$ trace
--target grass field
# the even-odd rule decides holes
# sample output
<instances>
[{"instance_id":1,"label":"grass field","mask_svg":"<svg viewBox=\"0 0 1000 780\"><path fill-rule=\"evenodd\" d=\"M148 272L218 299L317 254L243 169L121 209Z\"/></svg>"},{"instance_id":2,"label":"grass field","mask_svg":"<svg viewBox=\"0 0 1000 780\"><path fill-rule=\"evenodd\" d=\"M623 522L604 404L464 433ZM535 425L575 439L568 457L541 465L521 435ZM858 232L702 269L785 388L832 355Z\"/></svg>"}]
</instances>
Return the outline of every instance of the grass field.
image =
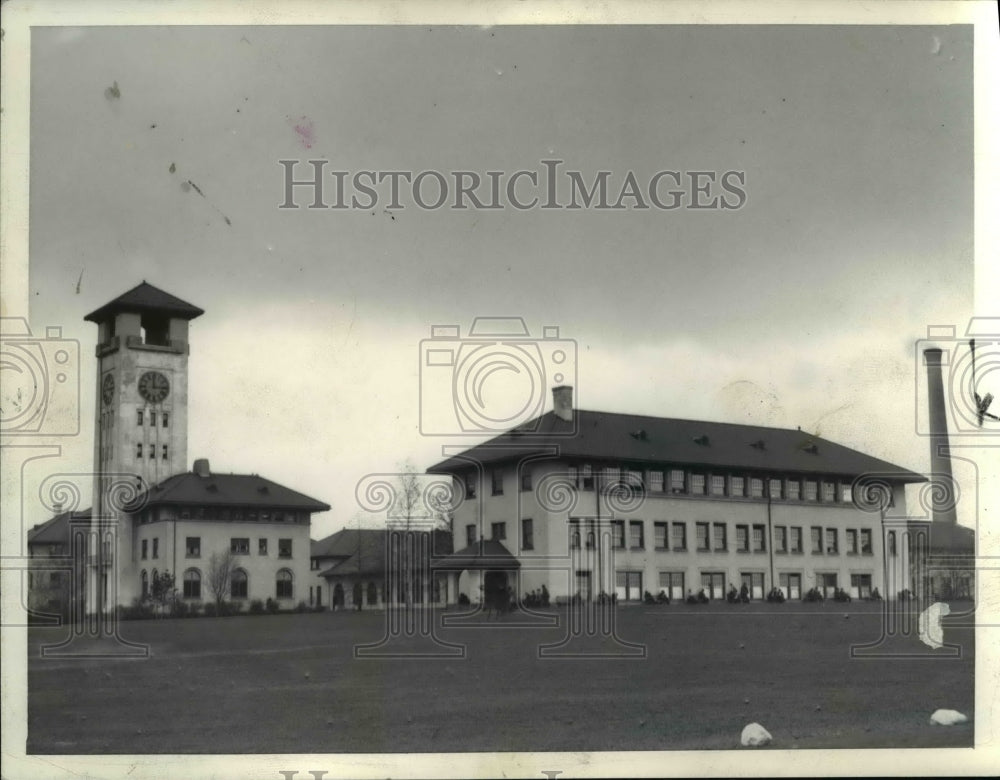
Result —
<instances>
[{"instance_id":1,"label":"grass field","mask_svg":"<svg viewBox=\"0 0 1000 780\"><path fill-rule=\"evenodd\" d=\"M121 623L122 636L151 646L149 659L40 659L39 645L59 641L61 629L32 629L29 642L28 753L244 753L413 752L727 749L738 747L742 726L757 720L773 734L775 748L972 746L974 643L971 628L946 626L945 640L962 645L960 660L937 658L914 637L897 637L892 650L924 652L922 657L850 658L850 644L872 642L881 636L881 615L877 604L791 604L619 607L615 613L620 638L646 644L645 659L538 659L538 645L560 641L567 629L514 626L525 621L515 614L487 624L478 616L472 626L440 628L440 638L467 645L465 659L354 659L354 644L378 641L386 626L384 613L327 613ZM970 723L952 727L929 726L928 717L937 708L957 709L970 716ZM556 611L564 627L567 612Z\"/></svg>"}]
</instances>

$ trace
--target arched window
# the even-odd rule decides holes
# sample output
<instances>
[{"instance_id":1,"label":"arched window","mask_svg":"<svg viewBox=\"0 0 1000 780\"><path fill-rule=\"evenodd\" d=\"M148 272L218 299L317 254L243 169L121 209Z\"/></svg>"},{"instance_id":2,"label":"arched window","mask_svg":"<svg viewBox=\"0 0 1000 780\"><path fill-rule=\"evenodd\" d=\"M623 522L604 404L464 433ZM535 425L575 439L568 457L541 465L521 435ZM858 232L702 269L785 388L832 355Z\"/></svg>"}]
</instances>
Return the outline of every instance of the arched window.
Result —
<instances>
[{"instance_id":1,"label":"arched window","mask_svg":"<svg viewBox=\"0 0 1000 780\"><path fill-rule=\"evenodd\" d=\"M276 579L276 597L289 599L293 598L293 577L291 571L287 569L282 569L277 572Z\"/></svg>"},{"instance_id":2,"label":"arched window","mask_svg":"<svg viewBox=\"0 0 1000 780\"><path fill-rule=\"evenodd\" d=\"M146 570L142 570L141 575L141 598L144 600L149 597L149 578Z\"/></svg>"},{"instance_id":3,"label":"arched window","mask_svg":"<svg viewBox=\"0 0 1000 780\"><path fill-rule=\"evenodd\" d=\"M186 599L201 599L201 575L199 570L195 569L189 569L184 573L183 584L183 597Z\"/></svg>"},{"instance_id":4,"label":"arched window","mask_svg":"<svg viewBox=\"0 0 1000 780\"><path fill-rule=\"evenodd\" d=\"M248 596L248 574L241 568L236 568L231 575L231 598L236 599L246 599Z\"/></svg>"}]
</instances>

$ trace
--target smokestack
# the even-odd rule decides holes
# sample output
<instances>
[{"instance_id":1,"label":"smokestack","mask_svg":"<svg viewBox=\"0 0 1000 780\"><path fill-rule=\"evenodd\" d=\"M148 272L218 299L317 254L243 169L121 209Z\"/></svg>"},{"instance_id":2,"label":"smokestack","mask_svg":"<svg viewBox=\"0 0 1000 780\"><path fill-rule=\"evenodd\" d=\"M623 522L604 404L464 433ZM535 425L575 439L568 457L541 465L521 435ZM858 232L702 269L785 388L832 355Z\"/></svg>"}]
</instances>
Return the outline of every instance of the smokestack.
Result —
<instances>
[{"instance_id":1,"label":"smokestack","mask_svg":"<svg viewBox=\"0 0 1000 780\"><path fill-rule=\"evenodd\" d=\"M572 386L559 386L553 388L552 392L553 396L553 410L555 415L562 420L569 422L573 422L573 390Z\"/></svg>"},{"instance_id":2,"label":"smokestack","mask_svg":"<svg viewBox=\"0 0 1000 780\"><path fill-rule=\"evenodd\" d=\"M209 460L204 458L199 458L194 461L193 468L193 473L202 478L207 478L211 476Z\"/></svg>"},{"instance_id":3,"label":"smokestack","mask_svg":"<svg viewBox=\"0 0 1000 780\"><path fill-rule=\"evenodd\" d=\"M931 483L940 483L944 495L953 496L955 491L948 446L947 414L942 373L942 350L937 348L924 349L924 360L927 367L930 445L931 449ZM957 517L953 499L942 502L933 502L933 522L957 524Z\"/></svg>"}]
</instances>

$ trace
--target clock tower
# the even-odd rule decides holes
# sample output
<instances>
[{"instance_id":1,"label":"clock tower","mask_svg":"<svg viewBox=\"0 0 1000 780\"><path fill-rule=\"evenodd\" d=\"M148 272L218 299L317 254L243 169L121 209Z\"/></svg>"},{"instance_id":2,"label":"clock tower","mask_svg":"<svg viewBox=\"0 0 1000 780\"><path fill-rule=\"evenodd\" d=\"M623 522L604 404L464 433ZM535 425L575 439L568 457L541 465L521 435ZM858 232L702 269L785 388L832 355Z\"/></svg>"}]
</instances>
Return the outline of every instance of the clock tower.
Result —
<instances>
[{"instance_id":1,"label":"clock tower","mask_svg":"<svg viewBox=\"0 0 1000 780\"><path fill-rule=\"evenodd\" d=\"M84 317L98 326L94 469L95 475L92 514L95 525L102 520L117 520L115 552L113 556L105 545L105 556L93 567L87 588L89 608L95 610L131 600L125 584L133 582L136 555L133 549L133 519L118 512L109 497L126 479L143 490L187 469L188 332L189 322L204 313L201 309L144 282ZM122 592L113 596L108 589L114 586L109 568L116 572Z\"/></svg>"}]
</instances>

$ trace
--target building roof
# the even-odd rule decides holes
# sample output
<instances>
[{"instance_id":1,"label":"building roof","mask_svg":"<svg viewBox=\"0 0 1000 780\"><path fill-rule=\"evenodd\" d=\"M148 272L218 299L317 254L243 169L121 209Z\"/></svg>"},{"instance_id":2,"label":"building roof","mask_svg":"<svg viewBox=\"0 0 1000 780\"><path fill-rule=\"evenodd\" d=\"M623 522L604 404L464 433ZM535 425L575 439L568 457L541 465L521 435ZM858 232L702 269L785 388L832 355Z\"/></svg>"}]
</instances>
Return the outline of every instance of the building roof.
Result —
<instances>
[{"instance_id":1,"label":"building roof","mask_svg":"<svg viewBox=\"0 0 1000 780\"><path fill-rule=\"evenodd\" d=\"M928 539L929 555L934 556L973 556L975 552L975 530L949 522L938 522L922 520L913 520L908 523L908 528L912 531L925 529L929 532Z\"/></svg>"},{"instance_id":2,"label":"building roof","mask_svg":"<svg viewBox=\"0 0 1000 780\"><path fill-rule=\"evenodd\" d=\"M142 283L112 300L84 317L86 321L101 322L120 312L140 313L147 312L163 314L187 320L191 320L203 314L203 310L155 287L144 281Z\"/></svg>"},{"instance_id":3,"label":"building roof","mask_svg":"<svg viewBox=\"0 0 1000 780\"><path fill-rule=\"evenodd\" d=\"M890 474L899 482L921 482L927 480L920 474L803 431L749 425L575 410L576 428L550 411L521 428L529 433L508 431L457 456L441 461L427 470L431 473L458 473L473 466L465 457L483 463L510 461L539 451L539 447L556 447L561 459L667 464L830 475L855 476L868 473Z\"/></svg>"},{"instance_id":4,"label":"building roof","mask_svg":"<svg viewBox=\"0 0 1000 780\"><path fill-rule=\"evenodd\" d=\"M384 575L386 568L386 529L354 529L346 528L318 541L311 541L311 558L331 560L331 565L319 574L324 577L364 574ZM450 531L438 530L434 534L433 544L431 552L432 556L449 554L452 548Z\"/></svg>"},{"instance_id":5,"label":"building roof","mask_svg":"<svg viewBox=\"0 0 1000 780\"><path fill-rule=\"evenodd\" d=\"M57 514L48 520L32 527L28 532L28 544L68 544L70 539L70 530L69 523L71 519L91 519L91 508L82 511L64 512Z\"/></svg>"},{"instance_id":6,"label":"building roof","mask_svg":"<svg viewBox=\"0 0 1000 780\"><path fill-rule=\"evenodd\" d=\"M492 539L478 541L450 555L436 559L433 564L433 568L448 570L486 570L490 569L505 570L516 569L520 567L520 563L500 541Z\"/></svg>"},{"instance_id":7,"label":"building roof","mask_svg":"<svg viewBox=\"0 0 1000 780\"><path fill-rule=\"evenodd\" d=\"M220 474L209 473L206 477L192 472L185 472L174 475L155 485L136 499L133 505L146 504L150 506L170 504L241 507L264 507L306 510L312 512L329 511L330 506L258 475Z\"/></svg>"}]
</instances>

